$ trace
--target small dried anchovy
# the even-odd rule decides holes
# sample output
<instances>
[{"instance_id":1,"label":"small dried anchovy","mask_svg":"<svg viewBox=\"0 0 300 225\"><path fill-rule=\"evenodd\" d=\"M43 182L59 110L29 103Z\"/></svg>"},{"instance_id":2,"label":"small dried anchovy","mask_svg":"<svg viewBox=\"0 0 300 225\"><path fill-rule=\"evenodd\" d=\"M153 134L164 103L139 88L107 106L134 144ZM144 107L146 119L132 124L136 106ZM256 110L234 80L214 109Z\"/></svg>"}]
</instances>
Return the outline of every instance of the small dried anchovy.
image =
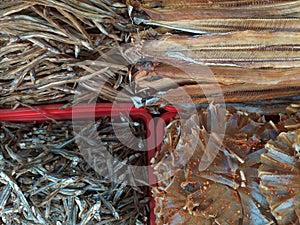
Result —
<instances>
[{"instance_id":1,"label":"small dried anchovy","mask_svg":"<svg viewBox=\"0 0 300 225\"><path fill-rule=\"evenodd\" d=\"M1 122L0 127L0 216L2 224L45 224L49 225L66 224L70 225L77 224L83 225L100 224L109 224L113 225L122 224L147 224L148 206L148 188L143 186L133 187L126 185L126 172L123 178L124 182L118 183L111 182L109 178L99 175L84 159L75 142L73 131L72 122L47 123L15 123ZM140 151L145 147L141 144L132 144L136 150L124 146L115 135L109 118L104 117L97 121L97 133L109 152L121 161L127 161L133 165L147 165L147 158L144 151ZM140 141L145 137L145 127L137 120L131 128ZM108 163L98 164L103 170L116 169L108 167ZM129 124L115 120L114 124L121 127Z\"/></svg>"}]
</instances>

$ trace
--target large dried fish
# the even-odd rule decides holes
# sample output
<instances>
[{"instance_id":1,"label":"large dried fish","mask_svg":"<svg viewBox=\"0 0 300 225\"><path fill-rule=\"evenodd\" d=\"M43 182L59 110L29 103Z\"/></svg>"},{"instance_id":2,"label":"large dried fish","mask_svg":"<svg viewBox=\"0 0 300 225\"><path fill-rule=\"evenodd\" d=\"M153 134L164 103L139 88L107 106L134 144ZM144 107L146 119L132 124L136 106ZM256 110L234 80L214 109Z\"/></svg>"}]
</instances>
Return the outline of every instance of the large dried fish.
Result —
<instances>
[{"instance_id":1,"label":"large dried fish","mask_svg":"<svg viewBox=\"0 0 300 225\"><path fill-rule=\"evenodd\" d=\"M277 0L273 1L255 0L237 1L225 0L217 1L213 0L209 1L199 0L166 0L162 1L156 0L148 0L144 1L132 0L128 0L127 4L144 10L152 19L157 20L176 21L174 20L191 19L216 18L267 18L282 17L286 16L291 17L299 17L300 2L296 0ZM177 16L174 16L175 12Z\"/></svg>"},{"instance_id":2,"label":"large dried fish","mask_svg":"<svg viewBox=\"0 0 300 225\"><path fill-rule=\"evenodd\" d=\"M181 61L188 63L211 66L215 65L236 67L259 68L288 68L299 67L300 56L299 45L300 33L278 32L262 32L244 31L242 32L235 32L227 34L198 36L196 37L172 35L168 36L164 35L155 40L150 40L142 42L139 50L142 57L151 59L160 62L168 62L168 60Z\"/></svg>"},{"instance_id":3,"label":"large dried fish","mask_svg":"<svg viewBox=\"0 0 300 225\"><path fill-rule=\"evenodd\" d=\"M191 33L198 34L214 33L227 32L242 30L267 31L271 31L275 32L279 31L294 32L300 32L300 19L296 18L287 18L273 19L267 18L261 19L257 18L253 19L243 18L244 19L236 18L208 19L186 20L167 21L159 20L149 20L137 17L133 19L137 24L142 23L147 25L158 26Z\"/></svg>"},{"instance_id":4,"label":"large dried fish","mask_svg":"<svg viewBox=\"0 0 300 225\"><path fill-rule=\"evenodd\" d=\"M280 32L262 32L244 31L242 32L234 32L229 34L196 36L163 35L155 39L143 41L136 46L123 51L130 57L139 56L142 62L136 63L134 77L136 93L149 87L146 96L152 96L162 99L155 104L168 102L180 104L195 103L203 103L212 101L219 102L225 101L230 102L241 102L299 95L299 58L299 40L298 33ZM135 55L129 53L136 51Z\"/></svg>"},{"instance_id":5,"label":"large dried fish","mask_svg":"<svg viewBox=\"0 0 300 225\"><path fill-rule=\"evenodd\" d=\"M227 32L240 30L271 31L286 31L299 32L299 8L300 6L298 1L226 1L204 1L200 0L170 1L144 1L128 0L127 3L130 7L134 6L138 10L143 10L149 15L150 19L145 19L143 15L136 14L134 18L136 23L141 23L169 28L182 31L201 34L202 33L208 33ZM172 16L176 13L176 17Z\"/></svg>"},{"instance_id":6,"label":"large dried fish","mask_svg":"<svg viewBox=\"0 0 300 225\"><path fill-rule=\"evenodd\" d=\"M210 102L210 100L219 101L224 100L228 102L242 102L276 98L280 97L295 96L299 95L299 68L275 69L253 69L234 67L230 67L212 66L208 67L195 64L191 64L173 63L168 64L155 62L149 67L147 63L136 66L137 71L133 76L135 88L137 93L150 87L152 91L147 94L161 99L157 104L163 103L166 101L179 104L185 104L190 102L201 103Z\"/></svg>"}]
</instances>

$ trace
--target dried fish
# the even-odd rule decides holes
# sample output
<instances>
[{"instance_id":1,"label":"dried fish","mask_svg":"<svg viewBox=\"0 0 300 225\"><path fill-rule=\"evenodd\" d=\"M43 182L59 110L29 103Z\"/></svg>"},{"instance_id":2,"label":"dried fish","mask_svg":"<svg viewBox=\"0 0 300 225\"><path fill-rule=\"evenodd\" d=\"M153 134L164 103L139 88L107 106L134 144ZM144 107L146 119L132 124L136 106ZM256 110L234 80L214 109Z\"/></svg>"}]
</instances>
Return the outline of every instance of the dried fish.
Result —
<instances>
[{"instance_id":1,"label":"dried fish","mask_svg":"<svg viewBox=\"0 0 300 225\"><path fill-rule=\"evenodd\" d=\"M208 18L258 18L265 17L263 18L285 17L299 17L299 9L300 5L298 0L277 0L273 1L255 0L238 1L224 0L219 1L211 0L213 1L195 0L177 0L173 1L167 0L162 1L156 0L147 0L143 1L135 0L127 0L127 4L143 10L154 20L163 20L170 21L186 19L188 20ZM174 13L176 13L176 17L174 17Z\"/></svg>"},{"instance_id":2,"label":"dried fish","mask_svg":"<svg viewBox=\"0 0 300 225\"><path fill-rule=\"evenodd\" d=\"M126 12L126 5L120 4L115 5L115 1L105 1L101 2L90 0L84 2L43 0L33 3L29 1L13 1L6 0L1 4L0 23L0 57L0 93L0 107L18 107L15 100L31 105L41 103L70 102L74 101L74 94L80 78L87 74L85 68L78 67L76 63L86 60L94 61L106 52L122 43L129 41L130 33L138 27L132 23ZM112 73L108 86L101 94L101 99L113 101L117 94L118 87L113 85L116 81L126 75ZM86 96L80 99L87 102L90 98L89 91L82 93ZM95 99L100 95L96 94ZM115 26L116 22L120 26Z\"/></svg>"},{"instance_id":3,"label":"dried fish","mask_svg":"<svg viewBox=\"0 0 300 225\"><path fill-rule=\"evenodd\" d=\"M259 183L257 167L260 163L260 156L265 153L264 144L271 137L277 135L277 131L269 124L265 123L262 117L254 113L245 113L231 108L226 114L226 132L223 140L213 139L213 143L222 141L222 146L215 143L215 146L220 146L219 151L210 166L203 171L197 170L211 137L210 130L212 115L205 110L199 110L199 122L194 115L186 120L172 123L167 129L167 133L172 131L171 136L174 141L170 142L170 138L164 140L161 151L156 157L155 164L155 172L158 178L158 187L152 191L156 202L155 211L157 224L219 224L276 224L276 220L269 211L269 205L259 188ZM172 163L172 158L175 158L175 167ZM186 164L181 160L187 157ZM191 150L195 145L195 151Z\"/></svg>"},{"instance_id":4,"label":"dried fish","mask_svg":"<svg viewBox=\"0 0 300 225\"><path fill-rule=\"evenodd\" d=\"M174 36L167 36L163 35L156 40L145 41L141 43L140 52L144 58L149 58L159 62L167 62L172 59L176 61L184 61L188 63L211 66L215 65L236 67L259 68L288 68L299 67L299 51L298 47L300 38L299 33L279 32L264 32L243 31L239 32L234 32L226 34L219 34L193 37L172 35Z\"/></svg>"},{"instance_id":5,"label":"dried fish","mask_svg":"<svg viewBox=\"0 0 300 225\"><path fill-rule=\"evenodd\" d=\"M241 30L268 31L278 32L279 31L296 32L300 32L300 19L296 18L287 18L273 19L267 18L261 19L257 18L253 19L243 18L244 19L236 18L209 19L185 20L168 21L158 20L148 20L140 18L134 18L135 22L138 24L142 23L146 25L159 26L172 29L196 34L217 33L223 33Z\"/></svg>"},{"instance_id":6,"label":"dried fish","mask_svg":"<svg viewBox=\"0 0 300 225\"><path fill-rule=\"evenodd\" d=\"M157 104L164 101L163 99L167 99L171 101L177 99L174 102L183 104L189 102L189 96L195 103L203 103L208 101L208 98L218 99L216 95L222 93L224 98L227 102L260 100L270 98L298 95L297 86L299 68L279 69L255 69L241 68L223 67L215 66L206 68L198 65L188 65L188 67L179 63L177 68L174 64L168 65L162 63L158 63L147 71L142 67L133 75L135 88L138 91L147 87L152 87L152 95L161 99ZM291 86L291 90L286 88ZM200 87L204 87L202 90ZM184 94L186 96L180 96Z\"/></svg>"},{"instance_id":7,"label":"dried fish","mask_svg":"<svg viewBox=\"0 0 300 225\"><path fill-rule=\"evenodd\" d=\"M127 5L132 8L135 7L137 11L142 10L151 18L145 20L145 15L140 13L135 13L134 21L138 24L143 23L149 25L159 26L182 31L187 32L200 34L209 33L228 32L242 30L269 31L280 31L299 32L299 8L300 6L298 1L225 1L194 1L196 0L174 1L146 1L128 0ZM176 13L176 17L172 16ZM292 9L289 7L296 7Z\"/></svg>"},{"instance_id":8,"label":"dried fish","mask_svg":"<svg viewBox=\"0 0 300 225\"><path fill-rule=\"evenodd\" d=\"M148 204L148 187L138 187L139 192L124 183L113 183L108 179L96 173L84 159L75 142L71 121L64 122L26 123L15 123L1 122L0 127L0 156L2 155L0 171L0 208L1 222L5 224L66 224L70 225L79 224L95 224L99 223L112 224L134 224L143 220L142 224L147 224ZM115 136L112 126L112 122L118 126L124 126L124 122L103 117L97 123L98 133L107 150L119 147L113 152L114 156L133 165L143 165L147 158L144 151L136 151L124 146ZM124 120L134 124L135 135L145 137L144 129L139 121L133 122L123 114ZM104 169L108 169L105 163L97 165ZM122 179L126 181L128 175L124 174Z\"/></svg>"},{"instance_id":9,"label":"dried fish","mask_svg":"<svg viewBox=\"0 0 300 225\"><path fill-rule=\"evenodd\" d=\"M299 211L300 187L300 166L299 141L300 129L297 130L280 133L276 140L270 140L266 145L267 152L261 155L261 160L262 164L259 168L259 176L261 180L260 189L266 198L270 206L272 214L273 214L279 224L297 224L300 222Z\"/></svg>"},{"instance_id":10,"label":"dried fish","mask_svg":"<svg viewBox=\"0 0 300 225\"><path fill-rule=\"evenodd\" d=\"M136 48L144 59L144 63L136 63L132 77L134 81L134 88L137 94L149 86L149 91L143 91L139 96L156 98L160 100L150 104L157 105L169 102L179 104L217 102L239 102L278 98L299 95L299 67L297 52L298 41L292 39L298 35L287 32L261 32L245 31L219 35L209 35L193 37L172 35L163 35L156 39L142 41L139 47L131 47L123 52L132 52ZM148 61L152 62L150 67ZM284 38L286 42L281 42Z\"/></svg>"}]
</instances>

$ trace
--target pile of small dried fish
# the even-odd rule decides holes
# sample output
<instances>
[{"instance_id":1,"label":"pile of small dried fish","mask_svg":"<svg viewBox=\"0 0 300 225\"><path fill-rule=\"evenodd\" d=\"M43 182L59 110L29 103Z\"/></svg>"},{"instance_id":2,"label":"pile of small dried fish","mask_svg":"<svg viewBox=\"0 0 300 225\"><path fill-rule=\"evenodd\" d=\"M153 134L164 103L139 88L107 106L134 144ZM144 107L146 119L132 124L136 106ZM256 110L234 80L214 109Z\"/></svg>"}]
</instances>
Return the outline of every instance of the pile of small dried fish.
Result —
<instances>
[{"instance_id":1,"label":"pile of small dried fish","mask_svg":"<svg viewBox=\"0 0 300 225\"><path fill-rule=\"evenodd\" d=\"M282 131L286 131L287 115L282 115L282 120L276 124L257 114L238 111L230 107L226 110L226 131L224 136L210 131L212 124L221 120L217 117L223 109L218 106L211 105L207 110L200 110L198 118L194 115L184 120L174 119L167 127L161 151L157 154L153 165L159 181L158 187L153 190L156 203L155 211L157 218L157 224L203 224L207 225L218 224L299 224L299 165L298 139L299 131L278 134ZM198 170L204 155L213 156L211 166ZM216 155L211 154L212 147L218 151ZM278 141L274 141L278 137Z\"/></svg>"},{"instance_id":2,"label":"pile of small dried fish","mask_svg":"<svg viewBox=\"0 0 300 225\"><path fill-rule=\"evenodd\" d=\"M75 1L71 0L63 1L41 0L37 1L19 0L15 1L5 0L0 3L0 105L7 107L17 106L16 101L32 105L32 104L60 102L72 102L76 89L77 84L82 80L89 79L89 75L103 77L103 71L94 71L87 69L91 63L81 63L88 60L93 61L111 49L117 47L122 43L130 41L130 33L137 31L137 26L131 23L127 13L126 5L119 1L114 0L100 1L91 0L83 1ZM119 75L107 72L107 85L109 96L104 91L101 99L113 100L119 86L109 84L117 82Z\"/></svg>"},{"instance_id":3,"label":"pile of small dried fish","mask_svg":"<svg viewBox=\"0 0 300 225\"><path fill-rule=\"evenodd\" d=\"M100 176L83 158L76 145L71 122L44 123L40 124L32 123L14 123L2 122L0 130L0 212L1 224L57 224L106 224L147 224L148 214L148 204L147 187L131 187L126 185L126 174L123 175L124 183L114 183L107 177ZM109 118L101 118L97 123L96 129L109 152L121 160L128 160L133 165L145 165L146 160L145 152L131 150L120 143L113 132ZM143 126L137 121L134 128L140 137L144 136ZM99 169L115 169L109 163L98 165ZM124 123L115 123L120 126L124 126Z\"/></svg>"}]
</instances>

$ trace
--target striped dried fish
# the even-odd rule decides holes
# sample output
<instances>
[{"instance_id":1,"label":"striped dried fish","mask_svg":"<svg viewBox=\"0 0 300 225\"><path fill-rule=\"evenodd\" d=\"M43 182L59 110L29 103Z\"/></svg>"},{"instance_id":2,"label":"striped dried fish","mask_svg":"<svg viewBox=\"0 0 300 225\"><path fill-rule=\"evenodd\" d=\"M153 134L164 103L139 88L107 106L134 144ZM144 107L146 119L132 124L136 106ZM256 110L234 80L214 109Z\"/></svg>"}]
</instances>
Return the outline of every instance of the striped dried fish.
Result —
<instances>
[{"instance_id":1,"label":"striped dried fish","mask_svg":"<svg viewBox=\"0 0 300 225\"><path fill-rule=\"evenodd\" d=\"M287 16L288 17L299 17L300 5L299 1L295 0L277 0L273 1L255 0L236 1L226 0L213 0L209 1L203 0L163 0L165 1L153 0L140 1L136 0L128 0L127 4L144 10L152 19L157 20L173 21L178 20L187 19L222 18L270 18Z\"/></svg>"},{"instance_id":2,"label":"striped dried fish","mask_svg":"<svg viewBox=\"0 0 300 225\"><path fill-rule=\"evenodd\" d=\"M226 102L241 102L299 95L299 68L263 69L232 67L210 66L208 67L195 64L169 63L171 64L153 62L149 68L149 63L140 63L140 65L135 67L137 72L133 74L134 88L137 92L151 87L151 95L162 99L156 104L164 103L166 99L172 103L185 104L189 102L200 103L205 103L211 100L218 101L223 101L223 97Z\"/></svg>"},{"instance_id":3,"label":"striped dried fish","mask_svg":"<svg viewBox=\"0 0 300 225\"><path fill-rule=\"evenodd\" d=\"M162 99L155 104L170 102L179 104L196 103L204 103L213 101L241 102L300 95L299 79L300 61L299 43L300 37L298 33L282 32L264 32L244 31L226 34L197 36L162 35L155 39L141 41L137 46L125 50L129 57L135 58L129 54L136 51L142 62L137 63L135 72L133 76L136 93L147 87L151 87L146 95Z\"/></svg>"},{"instance_id":4,"label":"striped dried fish","mask_svg":"<svg viewBox=\"0 0 300 225\"><path fill-rule=\"evenodd\" d=\"M227 32L248 30L261 31L269 31L276 32L280 31L291 32L300 32L300 19L296 18L281 18L277 19L263 18L264 19L256 18L252 19L244 18L232 18L212 19L182 20L170 21L156 20L146 19L135 17L134 21L138 24L142 23L146 25L158 26L192 33L196 34L215 33L221 33Z\"/></svg>"},{"instance_id":5,"label":"striped dried fish","mask_svg":"<svg viewBox=\"0 0 300 225\"><path fill-rule=\"evenodd\" d=\"M217 65L224 66L238 67L257 68L299 68L300 54L299 47L300 33L278 32L262 32L244 31L220 35L209 35L193 37L172 35L173 36L162 36L155 40L150 40L142 42L139 50L142 57L152 59L159 62L164 60L168 63L168 60L181 61L188 63L193 63L201 65L213 66Z\"/></svg>"},{"instance_id":6,"label":"striped dried fish","mask_svg":"<svg viewBox=\"0 0 300 225\"><path fill-rule=\"evenodd\" d=\"M207 33L228 32L240 30L271 31L284 31L299 32L299 6L299 1L236 1L207 1L197 0L171 1L167 0L163 1L144 1L128 0L127 3L130 7L134 6L138 10L142 10L148 14L151 19L145 19L143 15L136 14L134 18L136 23L141 23L169 28L198 34ZM172 16L176 13L176 17Z\"/></svg>"}]
</instances>

